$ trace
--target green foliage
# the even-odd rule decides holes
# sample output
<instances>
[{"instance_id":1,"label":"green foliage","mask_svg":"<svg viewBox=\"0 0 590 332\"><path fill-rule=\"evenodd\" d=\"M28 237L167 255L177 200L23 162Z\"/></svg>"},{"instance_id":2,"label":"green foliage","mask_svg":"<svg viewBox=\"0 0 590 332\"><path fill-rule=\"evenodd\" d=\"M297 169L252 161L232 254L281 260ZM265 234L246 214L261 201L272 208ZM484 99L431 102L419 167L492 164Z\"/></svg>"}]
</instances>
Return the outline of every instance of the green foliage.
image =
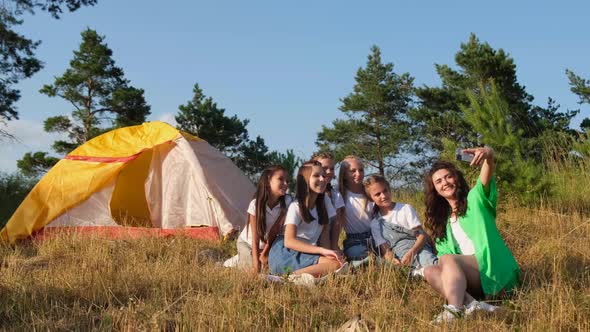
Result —
<instances>
[{"instance_id":1,"label":"green foliage","mask_svg":"<svg viewBox=\"0 0 590 332\"><path fill-rule=\"evenodd\" d=\"M21 13L25 11L34 14L36 9L50 13L53 18L59 19L65 8L72 13L83 6L94 6L99 0L40 0L42 1L34 0L12 0L16 7L16 12Z\"/></svg>"},{"instance_id":2,"label":"green foliage","mask_svg":"<svg viewBox=\"0 0 590 332\"><path fill-rule=\"evenodd\" d=\"M524 136L524 129L514 129L514 123L508 102L503 99L493 80L488 87L481 86L478 94L468 91L469 107L465 106L461 107L467 122L477 134L479 142L494 148L496 156L496 175L501 188L505 191L528 201L535 199L547 193L549 186L547 179L543 176L543 169L531 156L529 152L529 142Z\"/></svg>"},{"instance_id":3,"label":"green foliage","mask_svg":"<svg viewBox=\"0 0 590 332\"><path fill-rule=\"evenodd\" d=\"M193 88L193 98L185 105L179 105L179 111L175 117L179 129L197 136L205 140L211 145L219 150L234 161L238 167L252 179L269 164L268 148L263 139L258 135L255 140L250 140L247 129L248 119L241 120L235 115L230 117L225 114L225 109L218 107L211 97L206 97L199 85L195 84Z\"/></svg>"},{"instance_id":4,"label":"green foliage","mask_svg":"<svg viewBox=\"0 0 590 332\"><path fill-rule=\"evenodd\" d=\"M40 42L29 39L15 31L15 27L20 25L24 22L18 19L25 11L33 15L36 9L49 12L57 20L63 12L62 6L72 12L83 6L93 6L98 0L46 0L42 1L32 0L10 0L0 3L0 39L2 46L0 50L0 85L0 121L18 119L18 112L15 104L20 98L20 91L14 87L19 81L30 77L40 70L43 66L42 62L36 58L34 53ZM0 130L0 136L11 137L4 130Z\"/></svg>"},{"instance_id":5,"label":"green foliage","mask_svg":"<svg viewBox=\"0 0 590 332\"><path fill-rule=\"evenodd\" d=\"M578 76L573 72L569 70L566 70L566 74L570 82L571 91L580 98L579 104L586 103L590 104L590 81Z\"/></svg>"},{"instance_id":6,"label":"green foliage","mask_svg":"<svg viewBox=\"0 0 590 332\"><path fill-rule=\"evenodd\" d=\"M0 56L2 60L0 63L0 119L18 119L18 113L15 104L20 98L20 91L13 87L21 80L30 77L42 68L42 64L34 55L34 51L41 42L35 42L27 38L13 30L13 28L23 23L7 10L4 6L0 5L0 38L2 46L0 49Z\"/></svg>"},{"instance_id":7,"label":"green foliage","mask_svg":"<svg viewBox=\"0 0 590 332\"><path fill-rule=\"evenodd\" d=\"M442 82L441 87L431 87L425 86L417 89L416 93L421 102L421 107L411 114L413 119L422 125L422 134L434 150L441 150L443 146L441 138L445 137L465 145L473 145L477 143L477 132L463 116L461 105L467 105L471 102L467 94L472 93L479 94L481 89L489 89L492 81L495 83L498 93L508 106L508 112L513 130L521 133L523 137L528 138L539 137L545 130L560 131L567 130L571 118L576 115L576 111L559 112L558 107L550 98L547 108L531 105L533 98L517 81L516 66L512 58L503 49L495 50L487 43L481 43L475 35L471 34L468 42L461 44L460 51L456 54L455 59L458 70L453 69L449 66L436 64L436 69Z\"/></svg>"},{"instance_id":8,"label":"green foliage","mask_svg":"<svg viewBox=\"0 0 590 332\"><path fill-rule=\"evenodd\" d=\"M40 92L51 97L60 97L69 102L75 108L70 116L56 116L45 119L44 131L65 134L68 140L59 140L53 143L52 147L57 153L66 154L78 146L110 129L143 123L150 112L150 106L146 103L143 90L132 87L124 76L123 70L115 65L112 55L112 51L104 41L104 36L99 36L95 30L87 29L81 33L82 41L78 50L74 51L74 57L70 62L70 66L61 77L56 77L53 84L44 85ZM20 164L36 171L52 163L45 162L43 158L30 158ZM29 164L38 161L39 165ZM30 171L23 168L23 172Z\"/></svg>"},{"instance_id":9,"label":"green foliage","mask_svg":"<svg viewBox=\"0 0 590 332\"><path fill-rule=\"evenodd\" d=\"M386 174L386 170L397 169L406 169L395 159L403 152L410 152L410 147L416 143L417 138L412 131L412 125L408 120L407 114L412 108L413 85L413 78L407 73L399 75L394 72L392 63L382 63L380 50L377 46L373 46L365 68L359 68L355 77L356 83L351 94L342 99L342 105L340 109L347 119L338 119L333 122L331 127L323 126L317 138L316 143L321 150L333 151L335 158L340 159L348 154L353 154L357 155L382 174Z\"/></svg>"},{"instance_id":10,"label":"green foliage","mask_svg":"<svg viewBox=\"0 0 590 332\"><path fill-rule=\"evenodd\" d=\"M28 177L39 177L43 175L47 170L55 165L60 159L54 157L48 156L46 152L27 152L23 157L23 158L17 161L17 166L22 174Z\"/></svg>"},{"instance_id":11,"label":"green foliage","mask_svg":"<svg viewBox=\"0 0 590 332\"><path fill-rule=\"evenodd\" d=\"M577 75L573 72L569 70L566 70L566 74L568 77L571 91L579 97L579 103L581 104L585 103L590 104L590 80L585 79ZM590 129L590 118L585 118L582 122L580 126L582 130L586 130Z\"/></svg>"},{"instance_id":12,"label":"green foliage","mask_svg":"<svg viewBox=\"0 0 590 332\"><path fill-rule=\"evenodd\" d=\"M211 145L223 152L232 155L237 153L242 143L245 143L248 139L248 132L246 128L249 120L241 120L235 115L231 117L225 115L225 109L218 107L211 97L206 97L197 83L193 88L194 95L192 100L185 105L179 106L179 112L175 117L179 129L188 132L205 140Z\"/></svg>"},{"instance_id":13,"label":"green foliage","mask_svg":"<svg viewBox=\"0 0 590 332\"><path fill-rule=\"evenodd\" d=\"M232 159L243 172L251 178L253 178L261 172L265 167L269 165L269 161L268 148L265 144L264 140L258 135L255 140L249 140L240 145L238 154L234 155Z\"/></svg>"},{"instance_id":14,"label":"green foliage","mask_svg":"<svg viewBox=\"0 0 590 332\"><path fill-rule=\"evenodd\" d=\"M9 173L0 172L0 229L2 229L6 223L36 183L36 179L32 178L28 178L18 173L9 174Z\"/></svg>"},{"instance_id":15,"label":"green foliage","mask_svg":"<svg viewBox=\"0 0 590 332\"><path fill-rule=\"evenodd\" d=\"M274 165L281 165L286 168L289 178L288 183L290 192L295 192L296 173L299 167L304 161L296 155L292 149L289 149L284 153L276 151L271 152L269 156L270 161L269 164Z\"/></svg>"}]
</instances>

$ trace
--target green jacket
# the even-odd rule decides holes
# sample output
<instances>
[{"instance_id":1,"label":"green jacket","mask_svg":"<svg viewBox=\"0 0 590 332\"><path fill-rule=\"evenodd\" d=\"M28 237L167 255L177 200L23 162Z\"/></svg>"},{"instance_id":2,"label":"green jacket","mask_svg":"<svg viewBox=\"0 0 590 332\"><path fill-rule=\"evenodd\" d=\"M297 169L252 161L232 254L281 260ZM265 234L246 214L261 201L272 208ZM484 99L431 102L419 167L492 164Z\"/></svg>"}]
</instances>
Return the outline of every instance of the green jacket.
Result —
<instances>
[{"instance_id":1,"label":"green jacket","mask_svg":"<svg viewBox=\"0 0 590 332\"><path fill-rule=\"evenodd\" d=\"M467 199L467 209L465 215L459 218L459 222L466 235L472 240L475 251L475 255L479 268L482 287L485 294L491 296L495 295L502 291L510 292L520 281L520 272L517 262L503 240L496 226L497 191L495 178L492 178L488 195L486 195L484 187L479 179L474 187L469 191ZM446 254L462 254L459 246L452 234L451 227L447 223L446 236L443 240L439 239L435 242L439 257Z\"/></svg>"}]
</instances>

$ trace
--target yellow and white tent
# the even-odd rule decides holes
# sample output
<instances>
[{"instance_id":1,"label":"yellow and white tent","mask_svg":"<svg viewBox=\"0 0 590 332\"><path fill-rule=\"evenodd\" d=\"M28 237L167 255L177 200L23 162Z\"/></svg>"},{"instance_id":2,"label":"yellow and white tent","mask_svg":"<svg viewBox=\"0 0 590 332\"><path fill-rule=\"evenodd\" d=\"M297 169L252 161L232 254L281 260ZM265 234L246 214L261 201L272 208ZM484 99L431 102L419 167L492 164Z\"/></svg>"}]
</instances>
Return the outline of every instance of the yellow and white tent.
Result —
<instances>
[{"instance_id":1,"label":"yellow and white tent","mask_svg":"<svg viewBox=\"0 0 590 332\"><path fill-rule=\"evenodd\" d=\"M45 227L125 226L175 229L196 226L216 226L221 234L225 234L244 225L247 207L254 191L254 186L249 180L227 157L203 140L179 130L163 122L151 122L140 125L113 130L97 137L78 147L55 165L35 186L0 232L0 238L12 242L24 238Z\"/></svg>"}]
</instances>

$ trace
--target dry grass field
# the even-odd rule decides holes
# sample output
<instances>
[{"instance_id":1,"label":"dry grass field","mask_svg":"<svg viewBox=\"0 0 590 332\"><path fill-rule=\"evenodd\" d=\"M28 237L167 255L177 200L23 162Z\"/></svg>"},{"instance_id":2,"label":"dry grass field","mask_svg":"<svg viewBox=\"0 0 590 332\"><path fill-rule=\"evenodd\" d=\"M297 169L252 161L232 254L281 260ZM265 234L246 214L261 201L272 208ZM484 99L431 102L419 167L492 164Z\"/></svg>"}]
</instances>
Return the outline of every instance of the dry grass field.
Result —
<instances>
[{"instance_id":1,"label":"dry grass field","mask_svg":"<svg viewBox=\"0 0 590 332\"><path fill-rule=\"evenodd\" d=\"M125 240L108 240L97 238L62 236L39 242L26 241L13 246L0 245L0 328L5 330L50 331L69 330L164 330L168 331L183 330L335 330L355 315L359 315L370 330L430 330L429 322L440 310L444 301L421 280L408 278L404 270L379 266L372 266L330 279L313 288L268 282L259 277L237 270L220 267L217 263L235 253L234 242L219 243L201 242L184 238ZM523 283L514 296L499 302L503 310L496 314L480 315L440 328L452 330L519 330L528 331L551 330L590 330L590 221L588 216L572 211L565 213L552 207L529 209L502 205L499 210L498 224L509 246L513 251L523 271Z\"/></svg>"}]
</instances>

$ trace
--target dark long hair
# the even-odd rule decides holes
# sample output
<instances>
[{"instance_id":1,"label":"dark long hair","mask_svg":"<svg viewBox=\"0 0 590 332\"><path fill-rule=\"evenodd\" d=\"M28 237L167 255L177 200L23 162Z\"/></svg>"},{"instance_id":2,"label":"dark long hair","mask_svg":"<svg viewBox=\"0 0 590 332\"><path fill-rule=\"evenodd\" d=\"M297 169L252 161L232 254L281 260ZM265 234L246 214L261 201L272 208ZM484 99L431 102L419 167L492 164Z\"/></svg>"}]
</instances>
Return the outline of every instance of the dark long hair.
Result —
<instances>
[{"instance_id":1,"label":"dark long hair","mask_svg":"<svg viewBox=\"0 0 590 332\"><path fill-rule=\"evenodd\" d=\"M296 186L296 198L298 202L300 213L304 222L311 223L314 219L309 210L308 206L310 205L309 198L310 195L309 182L313 166L322 167L320 162L316 160L311 160L304 163L298 170ZM324 194L317 194L317 196L315 204L318 217L318 222L321 226L329 223L327 212L325 207Z\"/></svg>"},{"instance_id":2,"label":"dark long hair","mask_svg":"<svg viewBox=\"0 0 590 332\"><path fill-rule=\"evenodd\" d=\"M257 233L259 238L266 242L266 207L271 194L270 181L275 172L280 171L288 172L282 165L274 165L264 169L259 179L254 197L256 201L255 208L255 223L254 228ZM281 210L276 222L282 222L282 220L286 214L287 208L285 200L285 196L281 196L279 199Z\"/></svg>"},{"instance_id":3,"label":"dark long hair","mask_svg":"<svg viewBox=\"0 0 590 332\"><path fill-rule=\"evenodd\" d=\"M446 236L447 221L452 211L451 207L447 200L437 193L432 177L434 173L445 168L454 178L456 187L455 196L457 200L457 208L456 212L457 216L464 216L467 208L467 195L469 191L469 187L461 171L456 168L452 163L445 161L438 161L432 167L425 177L425 203L426 207L424 227L434 241L439 239L443 240Z\"/></svg>"}]
</instances>

